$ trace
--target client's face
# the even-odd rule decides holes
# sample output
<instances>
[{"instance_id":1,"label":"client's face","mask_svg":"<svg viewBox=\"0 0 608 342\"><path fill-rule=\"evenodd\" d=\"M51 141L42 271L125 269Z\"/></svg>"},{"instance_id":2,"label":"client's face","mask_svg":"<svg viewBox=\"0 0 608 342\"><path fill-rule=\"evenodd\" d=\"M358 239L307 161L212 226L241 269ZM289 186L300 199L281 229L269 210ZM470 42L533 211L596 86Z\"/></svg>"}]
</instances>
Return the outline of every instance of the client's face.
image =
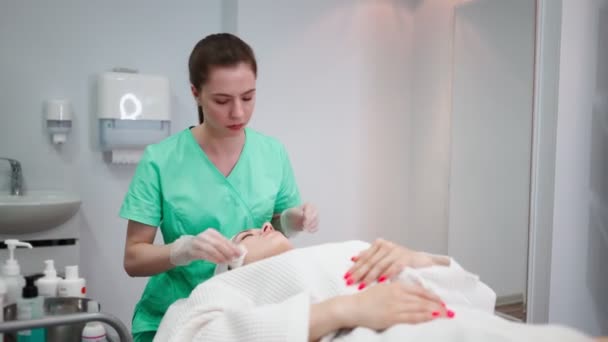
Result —
<instances>
[{"instance_id":1,"label":"client's face","mask_svg":"<svg viewBox=\"0 0 608 342\"><path fill-rule=\"evenodd\" d=\"M283 253L293 248L289 240L280 232L274 229L270 223L265 223L261 229L252 229L241 232L232 239L237 244L243 245L248 250L244 260L244 264L247 264Z\"/></svg>"}]
</instances>

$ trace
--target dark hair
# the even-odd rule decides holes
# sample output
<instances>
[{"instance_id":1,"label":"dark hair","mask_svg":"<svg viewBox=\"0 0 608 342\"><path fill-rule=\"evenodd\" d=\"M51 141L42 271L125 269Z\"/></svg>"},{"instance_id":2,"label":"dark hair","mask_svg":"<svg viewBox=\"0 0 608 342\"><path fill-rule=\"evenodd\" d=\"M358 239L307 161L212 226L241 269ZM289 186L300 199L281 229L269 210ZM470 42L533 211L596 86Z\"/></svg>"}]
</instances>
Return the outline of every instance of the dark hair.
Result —
<instances>
[{"instance_id":1,"label":"dark hair","mask_svg":"<svg viewBox=\"0 0 608 342\"><path fill-rule=\"evenodd\" d=\"M234 66L240 63L244 62L250 65L254 74L257 78L257 64L254 53L251 47L237 36L229 33L218 33L206 36L196 44L191 53L188 61L190 83L200 92L203 85L208 79L211 68L217 66ZM204 114L201 106L198 106L199 123L203 123L204 119Z\"/></svg>"}]
</instances>

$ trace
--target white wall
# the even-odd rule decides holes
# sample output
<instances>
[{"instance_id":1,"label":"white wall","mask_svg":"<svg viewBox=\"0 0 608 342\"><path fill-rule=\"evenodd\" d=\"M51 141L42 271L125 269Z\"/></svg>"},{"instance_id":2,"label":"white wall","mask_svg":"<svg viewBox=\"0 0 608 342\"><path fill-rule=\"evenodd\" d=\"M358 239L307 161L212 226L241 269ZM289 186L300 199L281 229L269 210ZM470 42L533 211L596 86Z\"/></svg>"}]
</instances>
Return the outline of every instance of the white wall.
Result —
<instances>
[{"instance_id":1,"label":"white wall","mask_svg":"<svg viewBox=\"0 0 608 342\"><path fill-rule=\"evenodd\" d=\"M300 244L350 238L370 239L380 236L404 242L408 212L407 189L409 126L409 58L412 28L408 9L398 1L335 1L318 0L302 2L239 1L237 32L256 49L260 66L259 71L257 111L252 122L252 127L277 137L287 145L304 198L318 204L321 214L320 232L315 236L301 236L295 241Z\"/></svg>"},{"instance_id":2,"label":"white wall","mask_svg":"<svg viewBox=\"0 0 608 342\"><path fill-rule=\"evenodd\" d=\"M411 84L411 101L412 107L410 137L407 147L410 153L409 174L409 198L410 218L408 224L408 242L411 247L436 253L447 253L449 173L450 167L451 88L452 76L453 17L454 7L464 0L426 0L426 1L408 1L414 20L414 33L411 66L412 73Z\"/></svg>"},{"instance_id":3,"label":"white wall","mask_svg":"<svg viewBox=\"0 0 608 342\"><path fill-rule=\"evenodd\" d=\"M608 109L606 105L608 78L606 63L608 59L608 0L563 0L557 136L555 170L554 215L549 316L549 321L571 325L592 334L608 334L608 274L606 264L608 257L608 136Z\"/></svg>"},{"instance_id":4,"label":"white wall","mask_svg":"<svg viewBox=\"0 0 608 342\"><path fill-rule=\"evenodd\" d=\"M411 93L410 138L406 148L409 154L408 206L409 210L406 241L410 247L442 253L455 251L475 271L496 287L500 295L524 294L527 250L527 199L529 180L530 138L532 119L532 83L533 71L534 1L528 0L504 3L498 1L426 0L405 2L413 15L413 42L411 56ZM500 111L492 111L494 116L513 119L510 129L494 124L492 120L483 121L484 131L498 136L496 143L509 150L507 144L519 144L517 151L511 151L516 158L502 163L508 170L517 169L516 177L509 177L509 183L519 201L510 205L511 210L502 214L510 219L501 225L473 226L491 235L501 236L510 242L497 254L495 249L484 249L488 244L469 231L457 241L451 240L452 250L448 248L449 238L462 234L462 222L483 221L482 215L497 209L497 204L506 202L513 197L497 193L489 194L485 183L476 178L471 188L463 187L463 178L480 170L462 161L463 145L456 146L457 157L452 161L450 147L452 130L459 132L478 132L483 124L476 125L467 118L453 119L452 102L455 96L455 111L461 110L460 104L467 102L480 109L487 97L500 98L506 94L486 88L476 90L486 91L488 96L469 96L463 101L464 94L477 74L492 72L504 72L505 59L497 56L500 46L477 45L464 47L462 40L454 47L455 12L456 8L484 7L503 6L508 18L525 16L524 24L513 27L505 20L495 23L469 23L469 34L479 34L487 43L494 38L504 43L511 43L509 39L526 45L520 49L522 60L518 60L517 80L509 74L509 79L518 86L508 95L519 99L508 107L526 116L514 118ZM464 63L468 56L455 61L454 50L466 53L467 49L476 47L492 50L477 57L477 65ZM457 205L473 191L477 194L476 211ZM494 27L501 22L511 35L487 37L498 32ZM499 263L514 271L518 276L508 276L502 272L495 272ZM473 262L466 251L475 251L476 260L493 260L483 265ZM448 221L450 214L461 219L451 225ZM450 172L457 168L455 179L450 180ZM470 152L474 154L481 146L475 144ZM453 82L456 67L460 77ZM516 136L527 135L529 140L522 138L512 139ZM501 174L499 168L493 170L492 175ZM494 222L495 218L486 216L486 220ZM515 228L505 228L510 222ZM512 253L515 257L503 258ZM460 17L460 28L464 19Z\"/></svg>"},{"instance_id":5,"label":"white wall","mask_svg":"<svg viewBox=\"0 0 608 342\"><path fill-rule=\"evenodd\" d=\"M105 310L116 315L129 326L134 305L141 294L146 278L128 278L122 267L126 222L118 217L118 211L134 170L132 166L120 167L105 164L95 142L94 75L117 66L133 67L144 73L156 73L168 76L172 85L173 115L173 133L197 122L196 112L188 91L187 58L194 44L206 34L220 30L221 8L220 1L180 1L180 7L164 1L88 2L64 0L51 2L2 0L0 7L0 75L0 155L9 155L23 162L25 180L29 189L54 188L75 191L83 200L80 219L69 222L80 229L80 250L82 271L88 282L90 296L99 300ZM57 150L48 143L48 137L43 130L42 107L44 100L64 96L73 102L75 114L74 127L65 146ZM8 167L0 165L0 187L8 189ZM24 272L38 272L42 269L29 270Z\"/></svg>"},{"instance_id":6,"label":"white wall","mask_svg":"<svg viewBox=\"0 0 608 342\"><path fill-rule=\"evenodd\" d=\"M494 289L499 297L524 295L526 286L532 127L534 63L535 0L508 1L488 0L470 2L459 7L455 11L451 146L451 164L449 206L448 252L467 268L479 274L481 278ZM519 24L512 25L516 18Z\"/></svg>"}]
</instances>

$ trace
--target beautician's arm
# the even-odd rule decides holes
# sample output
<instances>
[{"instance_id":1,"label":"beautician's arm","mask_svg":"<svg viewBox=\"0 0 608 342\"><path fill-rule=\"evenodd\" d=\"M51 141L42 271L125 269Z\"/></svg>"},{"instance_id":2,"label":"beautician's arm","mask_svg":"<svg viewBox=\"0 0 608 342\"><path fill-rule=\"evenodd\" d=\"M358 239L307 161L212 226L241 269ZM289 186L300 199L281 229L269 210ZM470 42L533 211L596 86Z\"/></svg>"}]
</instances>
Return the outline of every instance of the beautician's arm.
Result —
<instances>
[{"instance_id":1,"label":"beautician's arm","mask_svg":"<svg viewBox=\"0 0 608 342\"><path fill-rule=\"evenodd\" d=\"M150 276L164 272L174 267L170 262L170 245L155 245L153 244L158 228L140 223L129 219L127 229L127 234L125 246L124 263L124 267L129 276L138 277Z\"/></svg>"},{"instance_id":2,"label":"beautician's arm","mask_svg":"<svg viewBox=\"0 0 608 342\"><path fill-rule=\"evenodd\" d=\"M207 228L197 235L183 235L169 244L157 245L153 244L157 228L130 220L128 224L124 261L124 268L130 276L149 276L164 272L176 266L188 265L192 260L205 260L215 263L224 263L240 256L241 251L234 243L226 238L213 228Z\"/></svg>"}]
</instances>

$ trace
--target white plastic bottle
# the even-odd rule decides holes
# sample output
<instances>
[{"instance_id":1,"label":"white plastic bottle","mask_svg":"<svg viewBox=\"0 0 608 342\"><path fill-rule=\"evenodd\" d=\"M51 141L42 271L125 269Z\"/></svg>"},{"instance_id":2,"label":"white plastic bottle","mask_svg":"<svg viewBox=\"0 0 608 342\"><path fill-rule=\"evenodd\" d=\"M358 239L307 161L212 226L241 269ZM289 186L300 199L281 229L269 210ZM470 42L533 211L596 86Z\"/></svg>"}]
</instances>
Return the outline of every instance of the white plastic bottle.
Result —
<instances>
[{"instance_id":1,"label":"white plastic bottle","mask_svg":"<svg viewBox=\"0 0 608 342\"><path fill-rule=\"evenodd\" d=\"M78 272L78 266L65 266L65 279L59 279L58 284L58 297L79 297L84 298L86 294L86 284L84 279L79 277Z\"/></svg>"},{"instance_id":2,"label":"white plastic bottle","mask_svg":"<svg viewBox=\"0 0 608 342\"><path fill-rule=\"evenodd\" d=\"M25 285L25 278L21 275L18 261L15 259L14 254L16 247L24 247L33 248L31 244L12 239L5 240L10 255L8 260L6 260L3 271L4 275L4 280L7 290L5 305L10 305L16 303L19 298L21 298L22 290Z\"/></svg>"},{"instance_id":3,"label":"white plastic bottle","mask_svg":"<svg viewBox=\"0 0 608 342\"><path fill-rule=\"evenodd\" d=\"M82 332L81 338L81 342L107 342L106 332L104 327L102 323L94 321L87 323L84 328ZM99 313L99 304L95 301L89 301L87 305L87 313Z\"/></svg>"},{"instance_id":4,"label":"white plastic bottle","mask_svg":"<svg viewBox=\"0 0 608 342\"><path fill-rule=\"evenodd\" d=\"M61 278L57 276L56 270L54 266L54 260L45 260L46 267L43 272L44 276L39 278L36 282L36 285L38 289L39 296L44 297L58 297L58 285Z\"/></svg>"}]
</instances>

